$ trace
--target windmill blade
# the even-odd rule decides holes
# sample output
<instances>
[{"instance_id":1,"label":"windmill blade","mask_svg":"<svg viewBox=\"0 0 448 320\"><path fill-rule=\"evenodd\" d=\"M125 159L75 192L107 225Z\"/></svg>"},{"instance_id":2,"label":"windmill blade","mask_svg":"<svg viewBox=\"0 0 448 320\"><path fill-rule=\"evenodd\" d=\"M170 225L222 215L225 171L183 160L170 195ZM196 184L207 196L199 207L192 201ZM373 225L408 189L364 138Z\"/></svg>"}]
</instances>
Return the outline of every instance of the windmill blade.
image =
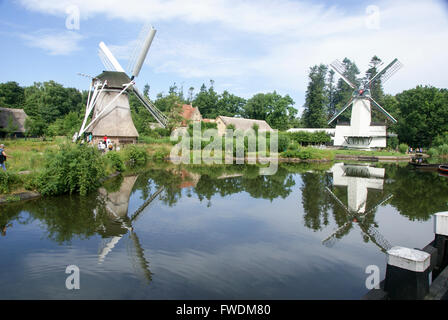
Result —
<instances>
[{"instance_id":1,"label":"windmill blade","mask_svg":"<svg viewBox=\"0 0 448 320\"><path fill-rule=\"evenodd\" d=\"M378 109L388 118L394 123L397 123L397 120L390 115L387 111L376 102L372 97L368 96L368 97L375 107Z\"/></svg>"},{"instance_id":2,"label":"windmill blade","mask_svg":"<svg viewBox=\"0 0 448 320\"><path fill-rule=\"evenodd\" d=\"M351 97L349 101L336 115L332 117L330 121L327 123L329 124L331 123L337 118L351 105L353 101L353 97Z\"/></svg>"},{"instance_id":3,"label":"windmill blade","mask_svg":"<svg viewBox=\"0 0 448 320\"><path fill-rule=\"evenodd\" d=\"M348 222L347 222L343 225L334 231L333 233L323 240L322 239L322 244L323 244L328 247L333 247L337 240L339 235L343 234L347 229L347 227L351 226L352 222L350 221Z\"/></svg>"},{"instance_id":4,"label":"windmill blade","mask_svg":"<svg viewBox=\"0 0 448 320\"><path fill-rule=\"evenodd\" d=\"M129 59L129 62L127 68L129 74L132 74L134 70L137 61L144 47L145 42L148 35L151 31L152 27L150 23L145 23L147 24L144 24L141 30L137 39L136 39L134 48L131 55Z\"/></svg>"},{"instance_id":5,"label":"windmill blade","mask_svg":"<svg viewBox=\"0 0 448 320\"><path fill-rule=\"evenodd\" d=\"M136 256L138 259L139 264L147 281L148 285L151 282L152 278L152 273L149 269L149 264L144 255L144 250L137 235L134 231L130 231L130 237L133 241L134 246L135 250Z\"/></svg>"},{"instance_id":6,"label":"windmill blade","mask_svg":"<svg viewBox=\"0 0 448 320\"><path fill-rule=\"evenodd\" d=\"M168 121L167 117L158 109L153 105L151 101L148 100L134 85L133 90L133 92L146 109L147 109L159 124L164 128L166 128Z\"/></svg>"},{"instance_id":7,"label":"windmill blade","mask_svg":"<svg viewBox=\"0 0 448 320\"><path fill-rule=\"evenodd\" d=\"M390 77L403 67L403 64L396 58L388 65L381 71L378 73L369 81L368 86L371 86L375 81L379 80L383 83L387 81Z\"/></svg>"},{"instance_id":8,"label":"windmill blade","mask_svg":"<svg viewBox=\"0 0 448 320\"><path fill-rule=\"evenodd\" d=\"M344 75L346 69L342 62L338 61L340 60L334 60L330 65L330 66L334 71L338 73L341 78L352 88L354 89L357 87L347 79Z\"/></svg>"},{"instance_id":9,"label":"windmill blade","mask_svg":"<svg viewBox=\"0 0 448 320\"><path fill-rule=\"evenodd\" d=\"M146 32L146 36L142 44L139 56L135 63L135 65L132 71L132 79L138 76L141 69L146 58L148 52L156 33L156 30L152 27Z\"/></svg>"},{"instance_id":10,"label":"windmill blade","mask_svg":"<svg viewBox=\"0 0 448 320\"><path fill-rule=\"evenodd\" d=\"M106 68L111 68L110 71L114 71L125 72L121 65L119 63L113 55L111 51L109 49L104 42L100 42L99 46L100 58L102 58L103 64L104 64Z\"/></svg>"},{"instance_id":11,"label":"windmill blade","mask_svg":"<svg viewBox=\"0 0 448 320\"><path fill-rule=\"evenodd\" d=\"M153 202L160 193L164 190L164 186L161 186L158 190L145 201L131 216L130 219L132 221L136 221L140 214L147 206Z\"/></svg>"},{"instance_id":12,"label":"windmill blade","mask_svg":"<svg viewBox=\"0 0 448 320\"><path fill-rule=\"evenodd\" d=\"M386 198L370 209L363 214L364 215L359 216L359 218L363 218L369 214L377 209L377 208L385 203L390 200L393 196L394 195L388 195Z\"/></svg>"}]
</instances>

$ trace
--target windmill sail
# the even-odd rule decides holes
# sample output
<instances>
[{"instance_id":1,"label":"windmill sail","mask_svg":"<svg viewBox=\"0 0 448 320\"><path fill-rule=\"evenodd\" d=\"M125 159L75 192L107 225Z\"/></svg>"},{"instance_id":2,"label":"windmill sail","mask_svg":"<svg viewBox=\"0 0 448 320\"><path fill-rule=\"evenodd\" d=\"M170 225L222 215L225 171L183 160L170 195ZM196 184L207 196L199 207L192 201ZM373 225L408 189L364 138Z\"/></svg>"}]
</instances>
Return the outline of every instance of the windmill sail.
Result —
<instances>
[{"instance_id":1,"label":"windmill sail","mask_svg":"<svg viewBox=\"0 0 448 320\"><path fill-rule=\"evenodd\" d=\"M338 60L336 60L330 64L330 67L339 74L339 75L350 87L354 89L356 88L354 84L349 80L346 78L344 74L346 70L344 65Z\"/></svg>"},{"instance_id":2,"label":"windmill sail","mask_svg":"<svg viewBox=\"0 0 448 320\"><path fill-rule=\"evenodd\" d=\"M376 102L373 98L369 97L369 99L377 109L378 109L388 118L394 123L397 123L397 120L390 115L387 111Z\"/></svg>"},{"instance_id":3,"label":"windmill sail","mask_svg":"<svg viewBox=\"0 0 448 320\"><path fill-rule=\"evenodd\" d=\"M111 66L113 67L113 71L125 72L124 70L114 56L107 46L106 46L104 42L100 42L99 46L99 50L101 54L105 60L106 64L110 67Z\"/></svg>"},{"instance_id":4,"label":"windmill sail","mask_svg":"<svg viewBox=\"0 0 448 320\"><path fill-rule=\"evenodd\" d=\"M165 128L167 126L168 120L166 116L158 109L153 105L151 101L142 94L141 93L136 87L133 87L133 91L136 96L143 105L151 114L154 118L161 126Z\"/></svg>"},{"instance_id":5,"label":"windmill sail","mask_svg":"<svg viewBox=\"0 0 448 320\"><path fill-rule=\"evenodd\" d=\"M378 73L369 81L368 86L370 86L376 81L381 80L381 84L385 82L394 74L400 69L404 66L403 65L398 59L394 59L393 61L382 70Z\"/></svg>"},{"instance_id":6,"label":"windmill sail","mask_svg":"<svg viewBox=\"0 0 448 320\"><path fill-rule=\"evenodd\" d=\"M132 73L132 77L137 77L139 74L148 52L153 40L156 33L156 30L153 28L151 28L148 33L143 44L140 54L133 69Z\"/></svg>"},{"instance_id":7,"label":"windmill sail","mask_svg":"<svg viewBox=\"0 0 448 320\"><path fill-rule=\"evenodd\" d=\"M353 101L353 96L352 99L351 97L349 101L335 116L334 115L328 123L329 124L331 123L337 118L351 105Z\"/></svg>"}]
</instances>

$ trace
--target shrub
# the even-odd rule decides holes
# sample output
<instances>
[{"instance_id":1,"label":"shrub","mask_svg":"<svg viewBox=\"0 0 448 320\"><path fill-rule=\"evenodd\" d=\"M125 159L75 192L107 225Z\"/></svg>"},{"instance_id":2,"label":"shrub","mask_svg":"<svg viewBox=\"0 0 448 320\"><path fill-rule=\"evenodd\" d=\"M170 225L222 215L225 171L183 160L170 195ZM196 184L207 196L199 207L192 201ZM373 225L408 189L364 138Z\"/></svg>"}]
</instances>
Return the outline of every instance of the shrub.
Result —
<instances>
[{"instance_id":1,"label":"shrub","mask_svg":"<svg viewBox=\"0 0 448 320\"><path fill-rule=\"evenodd\" d=\"M322 144L329 143L331 140L331 136L323 131L319 131L311 133L312 132L306 132L300 131L298 132L294 132L288 133L291 139L292 140L298 143L307 145L310 144Z\"/></svg>"},{"instance_id":2,"label":"shrub","mask_svg":"<svg viewBox=\"0 0 448 320\"><path fill-rule=\"evenodd\" d=\"M147 162L147 154L146 150L142 147L140 147L135 145L132 145L125 147L124 154L124 158L126 165L127 166L131 168L145 165Z\"/></svg>"},{"instance_id":3,"label":"shrub","mask_svg":"<svg viewBox=\"0 0 448 320\"><path fill-rule=\"evenodd\" d=\"M4 172L1 168L0 171L0 194L5 194L10 192L12 188L13 184L19 182L19 178L17 174L5 171Z\"/></svg>"},{"instance_id":4,"label":"shrub","mask_svg":"<svg viewBox=\"0 0 448 320\"><path fill-rule=\"evenodd\" d=\"M300 152L299 150L288 150L286 151L281 153L281 156L284 158L299 158Z\"/></svg>"},{"instance_id":5,"label":"shrub","mask_svg":"<svg viewBox=\"0 0 448 320\"><path fill-rule=\"evenodd\" d=\"M442 144L444 145L440 145L437 149L438 149L439 155L444 156L448 155L448 144Z\"/></svg>"},{"instance_id":6,"label":"shrub","mask_svg":"<svg viewBox=\"0 0 448 320\"><path fill-rule=\"evenodd\" d=\"M391 137L388 137L387 140L387 147L391 149L396 150L396 149L398 146L399 142L397 137L395 136Z\"/></svg>"},{"instance_id":7,"label":"shrub","mask_svg":"<svg viewBox=\"0 0 448 320\"><path fill-rule=\"evenodd\" d=\"M114 171L124 172L125 168L124 164L119 154L115 151L111 151L106 154L106 161L108 161Z\"/></svg>"},{"instance_id":8,"label":"shrub","mask_svg":"<svg viewBox=\"0 0 448 320\"><path fill-rule=\"evenodd\" d=\"M287 136L289 135L281 134L278 137L278 150L279 152L286 151L290 143L290 138Z\"/></svg>"},{"instance_id":9,"label":"shrub","mask_svg":"<svg viewBox=\"0 0 448 320\"><path fill-rule=\"evenodd\" d=\"M162 161L168 156L169 152L163 151L156 151L152 156L152 160L157 161Z\"/></svg>"},{"instance_id":10,"label":"shrub","mask_svg":"<svg viewBox=\"0 0 448 320\"><path fill-rule=\"evenodd\" d=\"M430 148L427 152L430 157L437 157L439 156L439 152L438 152L437 148L433 147L434 148Z\"/></svg>"},{"instance_id":11,"label":"shrub","mask_svg":"<svg viewBox=\"0 0 448 320\"><path fill-rule=\"evenodd\" d=\"M36 178L34 184L43 195L58 195L58 194L78 192L82 195L86 195L90 191L96 189L100 184L100 179L105 176L104 163L100 153L96 148L92 148L85 145L79 145L65 144L59 146L59 149L55 151L51 150L45 153L46 163L44 169Z\"/></svg>"},{"instance_id":12,"label":"shrub","mask_svg":"<svg viewBox=\"0 0 448 320\"><path fill-rule=\"evenodd\" d=\"M402 153L406 153L408 150L408 145L403 143L399 145L398 148L399 152Z\"/></svg>"}]
</instances>

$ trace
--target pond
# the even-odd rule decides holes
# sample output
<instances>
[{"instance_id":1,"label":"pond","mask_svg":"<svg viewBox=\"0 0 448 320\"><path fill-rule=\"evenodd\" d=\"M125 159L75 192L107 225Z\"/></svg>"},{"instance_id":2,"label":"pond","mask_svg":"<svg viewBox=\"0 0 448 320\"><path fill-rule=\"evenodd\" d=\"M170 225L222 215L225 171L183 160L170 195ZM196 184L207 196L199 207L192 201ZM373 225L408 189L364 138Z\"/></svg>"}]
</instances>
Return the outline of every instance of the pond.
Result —
<instances>
[{"instance_id":1,"label":"pond","mask_svg":"<svg viewBox=\"0 0 448 320\"><path fill-rule=\"evenodd\" d=\"M448 209L448 179L430 171L418 171L405 164L355 164L331 163L318 165L302 164L282 164L275 175L260 176L258 166L176 167L154 168L137 176L118 177L108 181L97 193L84 197L66 195L0 206L0 224L2 231L0 238L0 299L358 299L368 292L366 266L379 266L381 280L385 275L386 262L385 250L395 245L421 249L434 239L432 214ZM71 265L79 267L80 290L67 290L66 285L66 268Z\"/></svg>"}]
</instances>

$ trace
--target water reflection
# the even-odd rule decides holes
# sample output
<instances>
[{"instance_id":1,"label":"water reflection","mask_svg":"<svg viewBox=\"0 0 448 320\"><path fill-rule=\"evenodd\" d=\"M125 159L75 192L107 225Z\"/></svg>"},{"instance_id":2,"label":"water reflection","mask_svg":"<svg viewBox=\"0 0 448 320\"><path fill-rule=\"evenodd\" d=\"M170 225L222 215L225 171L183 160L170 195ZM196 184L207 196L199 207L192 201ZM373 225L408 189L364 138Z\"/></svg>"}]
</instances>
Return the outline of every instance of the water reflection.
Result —
<instances>
[{"instance_id":1,"label":"water reflection","mask_svg":"<svg viewBox=\"0 0 448 320\"><path fill-rule=\"evenodd\" d=\"M349 165L342 163L337 163L330 169L333 179L333 187L341 187L347 189L347 207L329 187L325 188L335 201L346 213L347 221L336 230L328 237L321 242L329 247L333 246L336 240L339 239L351 229L353 223L357 223L362 231L365 238L371 241L375 244L384 252L390 249L392 246L381 234L376 228L373 218L374 213L377 208L384 204L392 198L391 194L383 195L384 199L379 200L371 205L370 209L366 210L368 200L369 190L374 190L383 191L385 172L385 168L377 168L366 165ZM372 214L372 220L366 219Z\"/></svg>"},{"instance_id":2,"label":"water reflection","mask_svg":"<svg viewBox=\"0 0 448 320\"><path fill-rule=\"evenodd\" d=\"M129 292L137 292L136 297L203 298L210 294L217 298L241 297L248 298L261 297L262 290L270 298L281 296L286 298L335 296L346 289L346 296L351 297L350 289L361 297L364 289L364 265L378 262L372 258L384 259L382 253L374 246L364 245L371 242L384 251L390 244L380 233L377 219L382 223L381 231L395 242L394 233L384 229L384 221L394 221L390 216L383 220L375 216L386 211L407 222L406 226L394 225L409 231L412 220L427 221L434 212L448 210L448 180L431 172L417 172L406 166L388 165L356 165L338 163L334 164L282 164L274 176L261 176L257 166L175 167L154 168L137 176L117 177L106 182L98 192L87 197L66 196L29 201L0 207L0 228L7 227L3 241L25 230L32 230L56 244L51 249L41 249L43 260L52 260L54 266L62 260L55 252L76 249L84 253L73 253L97 277L101 273L122 279L120 286L129 285ZM8 243L19 251L34 245L25 242L21 244ZM109 282L100 280L91 285L101 290ZM330 281L334 281L334 290L330 292L324 288ZM135 288L134 279L145 288L138 292ZM134 268L129 276L126 272L129 261ZM0 255L3 261L8 261L5 249ZM344 242L327 249L343 238ZM361 230L362 238L352 230ZM351 274L358 271L360 275L356 278ZM0 270L9 270L5 264ZM33 270L36 264L32 259Z\"/></svg>"}]
</instances>

